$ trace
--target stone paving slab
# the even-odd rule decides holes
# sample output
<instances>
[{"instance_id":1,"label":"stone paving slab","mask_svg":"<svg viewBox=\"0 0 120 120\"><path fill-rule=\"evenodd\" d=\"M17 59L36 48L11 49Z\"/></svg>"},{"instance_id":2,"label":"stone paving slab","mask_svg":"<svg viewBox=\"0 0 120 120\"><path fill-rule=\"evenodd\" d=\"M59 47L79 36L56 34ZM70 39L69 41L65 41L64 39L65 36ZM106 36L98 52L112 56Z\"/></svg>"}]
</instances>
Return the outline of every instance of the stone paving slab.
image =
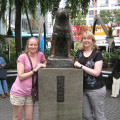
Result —
<instances>
[{"instance_id":1,"label":"stone paving slab","mask_svg":"<svg viewBox=\"0 0 120 120\"><path fill-rule=\"evenodd\" d=\"M105 113L107 120L120 120L120 96L119 96L116 98L112 98L110 97L111 93L111 90L107 90L107 93L105 101ZM7 97L4 99L0 97L0 120L12 120L12 116L13 114L12 109L12 105L10 104L9 97ZM38 111L38 103L36 103L35 106L34 116L34 120L39 120Z\"/></svg>"}]
</instances>

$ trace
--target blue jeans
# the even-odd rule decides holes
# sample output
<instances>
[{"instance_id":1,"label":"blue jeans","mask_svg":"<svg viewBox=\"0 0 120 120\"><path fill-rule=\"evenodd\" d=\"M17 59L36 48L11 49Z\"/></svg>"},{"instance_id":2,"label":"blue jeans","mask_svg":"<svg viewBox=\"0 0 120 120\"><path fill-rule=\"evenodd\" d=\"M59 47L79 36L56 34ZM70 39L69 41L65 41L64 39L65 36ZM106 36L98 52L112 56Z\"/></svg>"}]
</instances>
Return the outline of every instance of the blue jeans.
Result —
<instances>
[{"instance_id":1,"label":"blue jeans","mask_svg":"<svg viewBox=\"0 0 120 120\"><path fill-rule=\"evenodd\" d=\"M0 94L7 93L8 93L8 88L7 81L5 80L0 80ZM3 88L2 86L3 84Z\"/></svg>"}]
</instances>

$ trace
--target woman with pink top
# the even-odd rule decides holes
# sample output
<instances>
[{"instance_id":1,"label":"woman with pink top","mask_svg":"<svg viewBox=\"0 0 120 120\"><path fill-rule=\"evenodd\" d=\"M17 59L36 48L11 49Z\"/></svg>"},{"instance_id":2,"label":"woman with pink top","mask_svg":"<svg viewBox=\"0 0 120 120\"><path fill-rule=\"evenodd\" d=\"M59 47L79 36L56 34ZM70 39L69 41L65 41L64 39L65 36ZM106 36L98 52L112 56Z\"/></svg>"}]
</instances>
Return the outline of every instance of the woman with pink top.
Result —
<instances>
[{"instance_id":1,"label":"woman with pink top","mask_svg":"<svg viewBox=\"0 0 120 120\"><path fill-rule=\"evenodd\" d=\"M13 120L21 120L22 114L23 110L24 112L24 120L33 120L34 107L34 103L32 99L31 93L32 85L32 75L36 72L41 68L45 68L47 63L47 62L43 53L39 51L39 42L37 38L33 37L32 37L30 38L29 38L26 46L25 53L20 55L17 60L17 70L18 74L16 79L11 88L10 95L10 99L11 103L13 106ZM27 56L27 54L29 55L32 62L33 68L33 70L31 70L31 66L29 60ZM35 81L36 83L36 80Z\"/></svg>"}]
</instances>

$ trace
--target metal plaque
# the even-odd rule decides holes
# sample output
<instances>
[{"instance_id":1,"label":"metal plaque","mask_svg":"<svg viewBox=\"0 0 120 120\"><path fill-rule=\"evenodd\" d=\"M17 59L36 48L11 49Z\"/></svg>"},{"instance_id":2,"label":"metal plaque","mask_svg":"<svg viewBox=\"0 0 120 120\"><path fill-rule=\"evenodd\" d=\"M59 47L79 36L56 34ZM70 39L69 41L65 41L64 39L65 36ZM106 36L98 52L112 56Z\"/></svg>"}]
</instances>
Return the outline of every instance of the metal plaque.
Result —
<instances>
[{"instance_id":1,"label":"metal plaque","mask_svg":"<svg viewBox=\"0 0 120 120\"><path fill-rule=\"evenodd\" d=\"M57 76L57 102L64 102L64 76Z\"/></svg>"}]
</instances>

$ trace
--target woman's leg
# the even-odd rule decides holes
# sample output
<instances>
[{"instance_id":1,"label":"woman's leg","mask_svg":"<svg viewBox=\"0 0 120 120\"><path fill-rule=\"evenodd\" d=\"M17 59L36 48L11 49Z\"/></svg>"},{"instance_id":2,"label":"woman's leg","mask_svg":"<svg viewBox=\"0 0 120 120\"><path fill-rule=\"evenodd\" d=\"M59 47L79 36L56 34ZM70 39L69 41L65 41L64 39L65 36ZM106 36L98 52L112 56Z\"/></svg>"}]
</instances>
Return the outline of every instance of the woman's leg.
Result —
<instances>
[{"instance_id":1,"label":"woman's leg","mask_svg":"<svg viewBox=\"0 0 120 120\"><path fill-rule=\"evenodd\" d=\"M116 87L115 92L115 96L116 98L119 94L119 91L120 87L119 89L120 83L120 78L118 79L116 79Z\"/></svg>"},{"instance_id":2,"label":"woman's leg","mask_svg":"<svg viewBox=\"0 0 120 120\"><path fill-rule=\"evenodd\" d=\"M21 120L23 108L23 106L19 106L13 105L13 120Z\"/></svg>"},{"instance_id":3,"label":"woman's leg","mask_svg":"<svg viewBox=\"0 0 120 120\"><path fill-rule=\"evenodd\" d=\"M2 87L1 80L0 81L0 94L3 94L4 92Z\"/></svg>"},{"instance_id":4,"label":"woman's leg","mask_svg":"<svg viewBox=\"0 0 120 120\"><path fill-rule=\"evenodd\" d=\"M8 93L8 88L7 81L6 80L2 80L3 85L4 93Z\"/></svg>"},{"instance_id":5,"label":"woman's leg","mask_svg":"<svg viewBox=\"0 0 120 120\"><path fill-rule=\"evenodd\" d=\"M34 105L25 105L24 108L24 120L33 120L34 107Z\"/></svg>"},{"instance_id":6,"label":"woman's leg","mask_svg":"<svg viewBox=\"0 0 120 120\"><path fill-rule=\"evenodd\" d=\"M94 120L93 112L92 111L90 102L89 97L87 93L88 92L83 92L83 99L82 112L82 120Z\"/></svg>"},{"instance_id":7,"label":"woman's leg","mask_svg":"<svg viewBox=\"0 0 120 120\"><path fill-rule=\"evenodd\" d=\"M89 96L89 100L91 103L92 108L91 108L93 113L95 116L95 120L106 120L104 112L104 103L106 92L106 87L105 87L95 90L90 90L92 91L88 92Z\"/></svg>"},{"instance_id":8,"label":"woman's leg","mask_svg":"<svg viewBox=\"0 0 120 120\"><path fill-rule=\"evenodd\" d=\"M116 88L116 84L117 80L113 77L113 81L112 88L112 93L111 97L115 97Z\"/></svg>"},{"instance_id":9,"label":"woman's leg","mask_svg":"<svg viewBox=\"0 0 120 120\"><path fill-rule=\"evenodd\" d=\"M33 120L34 106L33 99L32 101L32 96L28 96L30 97L25 97L24 110L24 119L22 120Z\"/></svg>"}]
</instances>

